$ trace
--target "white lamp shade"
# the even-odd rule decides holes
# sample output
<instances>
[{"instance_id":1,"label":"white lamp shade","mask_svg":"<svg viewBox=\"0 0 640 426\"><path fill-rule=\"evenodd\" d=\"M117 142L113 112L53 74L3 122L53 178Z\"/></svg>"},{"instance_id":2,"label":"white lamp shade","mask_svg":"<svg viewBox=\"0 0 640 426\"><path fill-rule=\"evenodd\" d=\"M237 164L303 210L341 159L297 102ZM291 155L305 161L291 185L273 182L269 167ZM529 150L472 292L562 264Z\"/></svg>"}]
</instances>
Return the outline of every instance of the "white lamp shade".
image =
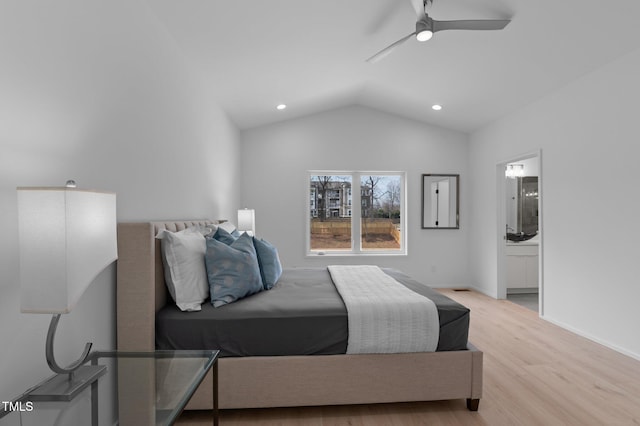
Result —
<instances>
[{"instance_id":1,"label":"white lamp shade","mask_svg":"<svg viewBox=\"0 0 640 426\"><path fill-rule=\"evenodd\" d=\"M86 289L103 269L117 259L116 194L112 193L63 187L23 187L17 189L18 203L21 298L21 311L33 313L67 313L72 310Z\"/></svg>"},{"instance_id":2,"label":"white lamp shade","mask_svg":"<svg viewBox=\"0 0 640 426\"><path fill-rule=\"evenodd\" d=\"M243 209L238 211L238 220L237 229L240 231L245 231L251 234L255 234L255 209Z\"/></svg>"}]
</instances>

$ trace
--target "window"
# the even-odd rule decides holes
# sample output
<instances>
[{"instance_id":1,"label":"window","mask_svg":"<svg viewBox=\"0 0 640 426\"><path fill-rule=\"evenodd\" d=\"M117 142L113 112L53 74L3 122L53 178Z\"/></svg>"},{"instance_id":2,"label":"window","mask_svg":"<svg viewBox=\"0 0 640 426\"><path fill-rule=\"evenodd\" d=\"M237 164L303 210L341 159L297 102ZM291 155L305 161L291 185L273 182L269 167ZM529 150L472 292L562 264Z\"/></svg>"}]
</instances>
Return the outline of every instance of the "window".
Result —
<instances>
[{"instance_id":1,"label":"window","mask_svg":"<svg viewBox=\"0 0 640 426\"><path fill-rule=\"evenodd\" d=\"M310 210L308 215L307 252L311 255L347 255L386 254L406 254L405 217L405 174L401 172L356 172L310 171L308 177L310 199L308 203Z\"/></svg>"}]
</instances>

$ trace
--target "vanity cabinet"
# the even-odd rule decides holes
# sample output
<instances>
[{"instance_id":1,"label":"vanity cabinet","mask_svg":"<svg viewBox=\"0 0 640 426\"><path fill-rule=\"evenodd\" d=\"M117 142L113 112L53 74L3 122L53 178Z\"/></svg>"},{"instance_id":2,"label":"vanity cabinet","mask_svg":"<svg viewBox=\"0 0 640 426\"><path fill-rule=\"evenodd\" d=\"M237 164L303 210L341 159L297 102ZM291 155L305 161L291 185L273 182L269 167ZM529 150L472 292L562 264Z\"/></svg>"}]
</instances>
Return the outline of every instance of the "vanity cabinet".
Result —
<instances>
[{"instance_id":1,"label":"vanity cabinet","mask_svg":"<svg viewBox=\"0 0 640 426\"><path fill-rule=\"evenodd\" d=\"M507 244L506 251L506 269L507 289L517 289L538 288L538 245L528 244Z\"/></svg>"}]
</instances>

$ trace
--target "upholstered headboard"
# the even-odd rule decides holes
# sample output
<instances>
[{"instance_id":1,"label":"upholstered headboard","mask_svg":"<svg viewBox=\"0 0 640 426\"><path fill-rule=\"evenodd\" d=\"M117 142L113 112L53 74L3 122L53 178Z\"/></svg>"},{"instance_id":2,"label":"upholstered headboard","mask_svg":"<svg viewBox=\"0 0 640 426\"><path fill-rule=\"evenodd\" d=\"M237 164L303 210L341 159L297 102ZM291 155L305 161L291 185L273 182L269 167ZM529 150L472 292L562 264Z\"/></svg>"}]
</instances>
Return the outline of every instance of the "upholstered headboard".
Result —
<instances>
[{"instance_id":1,"label":"upholstered headboard","mask_svg":"<svg viewBox=\"0 0 640 426\"><path fill-rule=\"evenodd\" d=\"M184 220L182 221L168 221L125 223L118 223L117 303L117 346L118 350L137 351L149 351L155 349L155 314L166 304L168 292L164 280L163 264L160 249L160 241L154 238L160 230L180 231L190 226L214 224L212 220Z\"/></svg>"}]
</instances>

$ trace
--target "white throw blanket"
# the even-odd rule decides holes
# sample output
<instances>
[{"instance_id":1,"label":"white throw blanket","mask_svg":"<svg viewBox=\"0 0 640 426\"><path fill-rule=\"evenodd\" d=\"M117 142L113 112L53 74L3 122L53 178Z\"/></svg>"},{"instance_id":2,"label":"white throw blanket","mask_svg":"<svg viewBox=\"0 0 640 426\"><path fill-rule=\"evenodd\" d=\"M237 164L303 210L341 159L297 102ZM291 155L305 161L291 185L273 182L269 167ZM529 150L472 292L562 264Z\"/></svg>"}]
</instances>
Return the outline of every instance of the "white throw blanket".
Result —
<instances>
[{"instance_id":1,"label":"white throw blanket","mask_svg":"<svg viewBox=\"0 0 640 426\"><path fill-rule=\"evenodd\" d=\"M347 308L349 332L347 354L371 353L432 352L436 350L439 338L439 315L434 302L427 298L409 289L385 273L378 266L364 265L355 265L349 266L333 265L328 267L331 277Z\"/></svg>"}]
</instances>

